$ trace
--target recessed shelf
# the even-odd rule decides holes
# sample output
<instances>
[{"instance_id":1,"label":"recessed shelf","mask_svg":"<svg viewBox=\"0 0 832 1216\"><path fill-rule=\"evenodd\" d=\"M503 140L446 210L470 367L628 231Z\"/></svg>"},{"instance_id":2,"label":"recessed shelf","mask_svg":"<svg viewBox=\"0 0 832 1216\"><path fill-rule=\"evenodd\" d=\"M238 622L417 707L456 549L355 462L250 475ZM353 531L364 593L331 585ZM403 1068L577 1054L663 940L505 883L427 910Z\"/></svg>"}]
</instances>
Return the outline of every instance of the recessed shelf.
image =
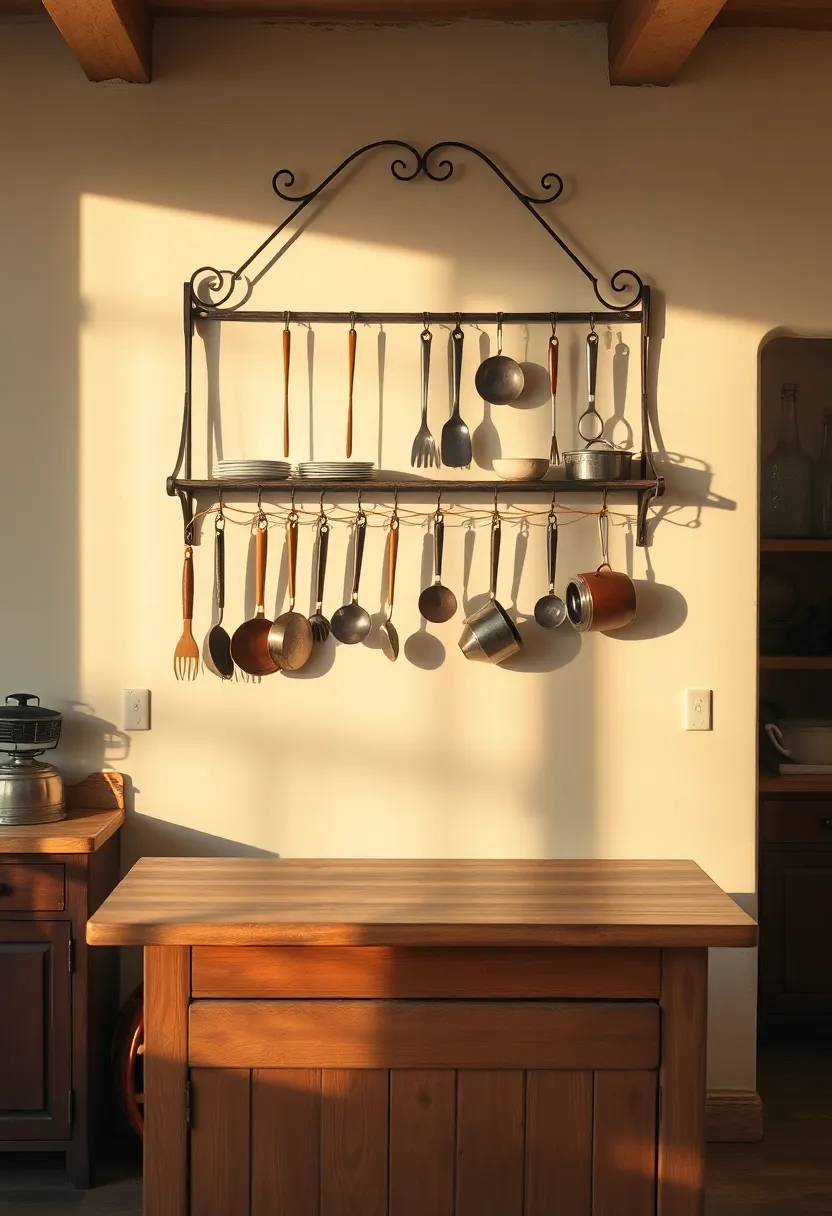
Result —
<instances>
[{"instance_id":1,"label":"recessed shelf","mask_svg":"<svg viewBox=\"0 0 832 1216\"><path fill-rule=\"evenodd\" d=\"M832 794L832 775L812 775L790 776L769 772L760 772L758 786L760 794Z\"/></svg>"},{"instance_id":2,"label":"recessed shelf","mask_svg":"<svg viewBox=\"0 0 832 1216\"><path fill-rule=\"evenodd\" d=\"M764 553L832 553L832 538L784 538L778 539L761 539L760 550Z\"/></svg>"},{"instance_id":3,"label":"recessed shelf","mask_svg":"<svg viewBox=\"0 0 832 1216\"><path fill-rule=\"evenodd\" d=\"M759 661L760 668L764 670L805 671L820 670L832 670L832 656L781 656L761 655Z\"/></svg>"}]
</instances>

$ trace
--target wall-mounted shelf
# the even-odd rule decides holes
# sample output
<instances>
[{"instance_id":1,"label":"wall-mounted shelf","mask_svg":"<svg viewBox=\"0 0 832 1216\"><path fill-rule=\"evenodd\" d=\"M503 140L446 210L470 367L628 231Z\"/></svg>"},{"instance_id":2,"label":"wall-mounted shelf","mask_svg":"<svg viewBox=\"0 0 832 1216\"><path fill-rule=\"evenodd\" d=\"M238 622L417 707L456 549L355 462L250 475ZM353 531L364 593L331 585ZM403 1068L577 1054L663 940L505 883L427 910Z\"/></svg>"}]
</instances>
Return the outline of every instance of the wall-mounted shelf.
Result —
<instances>
[{"instance_id":1,"label":"wall-mounted shelf","mask_svg":"<svg viewBox=\"0 0 832 1216\"><path fill-rule=\"evenodd\" d=\"M826 775L785 776L778 773L766 772L760 772L758 786L760 794L832 794L832 776Z\"/></svg>"},{"instance_id":2,"label":"wall-mounted shelf","mask_svg":"<svg viewBox=\"0 0 832 1216\"><path fill-rule=\"evenodd\" d=\"M832 670L832 656L781 656L761 655L759 661L760 669L765 670L800 671L815 671Z\"/></svg>"},{"instance_id":3,"label":"wall-mounted shelf","mask_svg":"<svg viewBox=\"0 0 832 1216\"><path fill-rule=\"evenodd\" d=\"M171 493L180 489L195 492L256 492L263 490L275 495L288 495L292 492L318 495L323 491L327 494L353 494L359 491L363 494L438 494L496 493L505 497L518 494L537 494L545 496L554 494L648 493L652 496L660 496L664 489L663 479L650 479L603 481L540 480L532 482L515 482L500 480L446 480L441 478L377 479L353 482L300 479L269 481L198 479L178 479L173 480Z\"/></svg>"},{"instance_id":4,"label":"wall-mounted shelf","mask_svg":"<svg viewBox=\"0 0 832 1216\"><path fill-rule=\"evenodd\" d=\"M761 539L760 549L761 553L832 553L832 538L813 538L777 539Z\"/></svg>"}]
</instances>

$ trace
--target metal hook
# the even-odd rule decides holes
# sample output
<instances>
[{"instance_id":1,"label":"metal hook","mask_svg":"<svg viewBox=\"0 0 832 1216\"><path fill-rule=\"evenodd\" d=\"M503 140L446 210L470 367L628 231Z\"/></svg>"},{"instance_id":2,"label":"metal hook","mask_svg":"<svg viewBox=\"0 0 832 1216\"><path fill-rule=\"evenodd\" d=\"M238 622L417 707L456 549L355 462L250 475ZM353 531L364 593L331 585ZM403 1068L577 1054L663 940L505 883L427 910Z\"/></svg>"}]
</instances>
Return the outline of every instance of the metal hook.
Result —
<instances>
[{"instance_id":1,"label":"metal hook","mask_svg":"<svg viewBox=\"0 0 832 1216\"><path fill-rule=\"evenodd\" d=\"M320 495L319 510L320 515L325 516L324 503L324 495L326 491L322 490Z\"/></svg>"},{"instance_id":2,"label":"metal hook","mask_svg":"<svg viewBox=\"0 0 832 1216\"><path fill-rule=\"evenodd\" d=\"M363 515L362 502L362 490L358 488L357 493L357 514L359 517Z\"/></svg>"},{"instance_id":3,"label":"metal hook","mask_svg":"<svg viewBox=\"0 0 832 1216\"><path fill-rule=\"evenodd\" d=\"M590 313L590 329L591 333L595 334L595 320L594 313Z\"/></svg>"},{"instance_id":4,"label":"metal hook","mask_svg":"<svg viewBox=\"0 0 832 1216\"><path fill-rule=\"evenodd\" d=\"M556 312L552 312L550 315L552 331L552 338L556 337L557 329L558 314Z\"/></svg>"},{"instance_id":5,"label":"metal hook","mask_svg":"<svg viewBox=\"0 0 832 1216\"><path fill-rule=\"evenodd\" d=\"M426 334L430 332L430 313L426 311L427 312L423 312L423 334Z\"/></svg>"},{"instance_id":6,"label":"metal hook","mask_svg":"<svg viewBox=\"0 0 832 1216\"><path fill-rule=\"evenodd\" d=\"M258 496L257 501L258 511L261 516L263 515L262 500L262 486L258 486Z\"/></svg>"},{"instance_id":7,"label":"metal hook","mask_svg":"<svg viewBox=\"0 0 832 1216\"><path fill-rule=\"evenodd\" d=\"M498 490L495 488L494 493L493 516L494 520L499 520L498 499Z\"/></svg>"},{"instance_id":8,"label":"metal hook","mask_svg":"<svg viewBox=\"0 0 832 1216\"><path fill-rule=\"evenodd\" d=\"M220 485L218 488L218 498L217 521L225 519L224 513L223 494L223 489Z\"/></svg>"},{"instance_id":9,"label":"metal hook","mask_svg":"<svg viewBox=\"0 0 832 1216\"><path fill-rule=\"evenodd\" d=\"M499 356L502 352L503 338L503 313L501 312L496 313L497 319L497 352Z\"/></svg>"},{"instance_id":10,"label":"metal hook","mask_svg":"<svg viewBox=\"0 0 832 1216\"><path fill-rule=\"evenodd\" d=\"M295 487L293 486L290 492L290 519L297 519L297 514L295 504Z\"/></svg>"},{"instance_id":11,"label":"metal hook","mask_svg":"<svg viewBox=\"0 0 832 1216\"><path fill-rule=\"evenodd\" d=\"M351 311L349 315L350 317L350 328L353 332L355 329L356 313Z\"/></svg>"},{"instance_id":12,"label":"metal hook","mask_svg":"<svg viewBox=\"0 0 832 1216\"><path fill-rule=\"evenodd\" d=\"M284 311L284 326L286 331L290 330L289 329L289 323L290 315L289 311Z\"/></svg>"},{"instance_id":13,"label":"metal hook","mask_svg":"<svg viewBox=\"0 0 832 1216\"><path fill-rule=\"evenodd\" d=\"M552 496L549 513L549 521L556 521L557 517L556 514L556 491L553 491Z\"/></svg>"}]
</instances>

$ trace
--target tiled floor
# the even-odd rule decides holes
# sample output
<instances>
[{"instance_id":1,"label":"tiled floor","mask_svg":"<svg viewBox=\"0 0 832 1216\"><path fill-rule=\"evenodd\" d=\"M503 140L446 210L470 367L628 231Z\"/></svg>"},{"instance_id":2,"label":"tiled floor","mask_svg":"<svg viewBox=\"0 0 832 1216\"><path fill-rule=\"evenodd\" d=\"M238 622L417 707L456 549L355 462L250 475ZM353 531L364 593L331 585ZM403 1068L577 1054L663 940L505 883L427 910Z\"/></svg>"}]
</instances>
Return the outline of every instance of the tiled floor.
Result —
<instances>
[{"instance_id":1,"label":"tiled floor","mask_svg":"<svg viewBox=\"0 0 832 1216\"><path fill-rule=\"evenodd\" d=\"M761 1058L759 1084L765 1106L766 1140L760 1145L714 1145L709 1150L707 1216L832 1216L832 1049L777 1048L767 1051ZM99 1185L89 1192L77 1192L67 1184L60 1158L0 1155L0 1216L71 1216L139 1216L141 1207L138 1154L123 1151L110 1155L100 1172Z\"/></svg>"}]
</instances>

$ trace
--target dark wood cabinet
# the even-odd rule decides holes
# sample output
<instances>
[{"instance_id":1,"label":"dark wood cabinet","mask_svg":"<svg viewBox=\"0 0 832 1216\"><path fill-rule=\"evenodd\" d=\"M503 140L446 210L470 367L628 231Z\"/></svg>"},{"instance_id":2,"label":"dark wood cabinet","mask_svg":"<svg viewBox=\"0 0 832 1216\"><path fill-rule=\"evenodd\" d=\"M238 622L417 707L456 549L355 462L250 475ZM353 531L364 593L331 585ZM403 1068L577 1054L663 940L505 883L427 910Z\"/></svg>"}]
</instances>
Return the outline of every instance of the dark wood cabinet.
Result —
<instances>
[{"instance_id":1,"label":"dark wood cabinet","mask_svg":"<svg viewBox=\"0 0 832 1216\"><path fill-rule=\"evenodd\" d=\"M760 1021L762 1033L810 1033L832 1038L832 800L807 798L800 800L764 800L761 805L760 838Z\"/></svg>"},{"instance_id":2,"label":"dark wood cabinet","mask_svg":"<svg viewBox=\"0 0 832 1216\"><path fill-rule=\"evenodd\" d=\"M118 881L119 857L118 829L123 821L122 783L118 774L106 774L67 789L67 804L80 808L59 823L0 828L0 1151L44 1150L65 1151L69 1176L79 1188L90 1185L90 1153L106 1107L109 1084L109 1044L118 1005L118 959L115 951L88 951L85 939L86 922Z\"/></svg>"}]
</instances>

